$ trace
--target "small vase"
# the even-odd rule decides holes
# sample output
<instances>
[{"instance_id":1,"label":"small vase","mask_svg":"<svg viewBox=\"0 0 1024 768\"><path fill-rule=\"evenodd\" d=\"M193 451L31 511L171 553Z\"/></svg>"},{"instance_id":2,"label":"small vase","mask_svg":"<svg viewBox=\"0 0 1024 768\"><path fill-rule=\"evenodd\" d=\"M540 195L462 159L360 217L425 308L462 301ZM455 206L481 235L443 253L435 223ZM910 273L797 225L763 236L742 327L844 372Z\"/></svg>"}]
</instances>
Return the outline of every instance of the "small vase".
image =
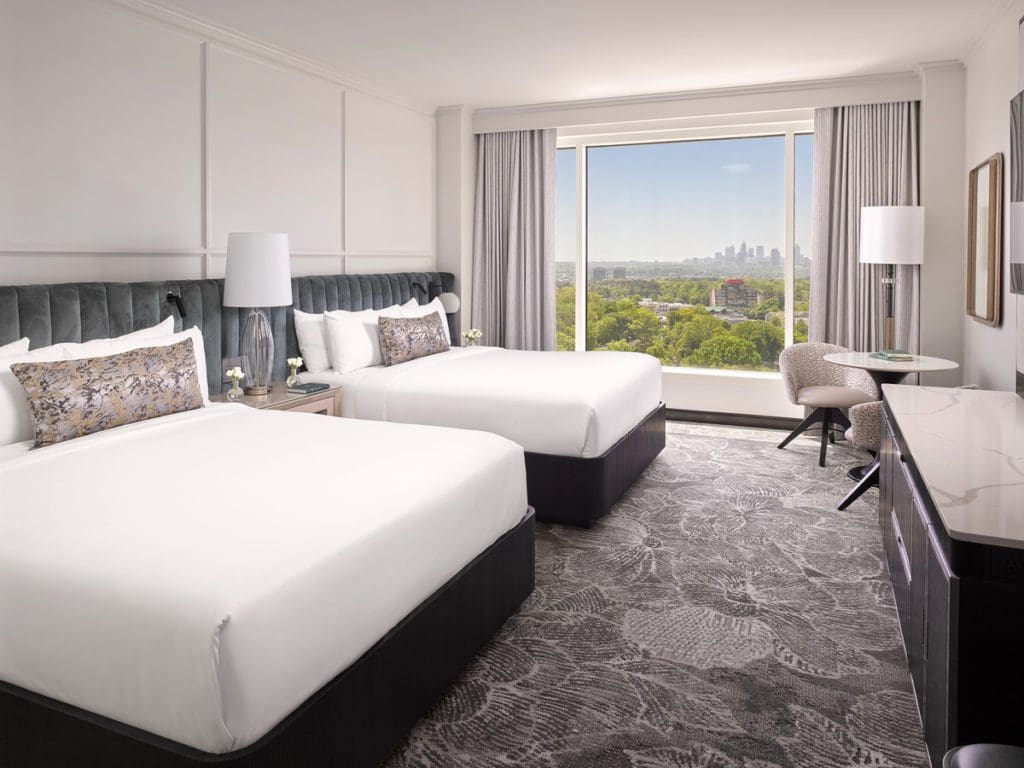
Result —
<instances>
[{"instance_id":1,"label":"small vase","mask_svg":"<svg viewBox=\"0 0 1024 768\"><path fill-rule=\"evenodd\" d=\"M226 396L228 400L234 402L240 400L243 396L243 391L239 384L239 380L233 380L231 389L227 392Z\"/></svg>"},{"instance_id":2,"label":"small vase","mask_svg":"<svg viewBox=\"0 0 1024 768\"><path fill-rule=\"evenodd\" d=\"M291 373L287 378L285 382L286 386L290 388L301 382L300 381L298 375L298 366L291 366L290 369Z\"/></svg>"}]
</instances>

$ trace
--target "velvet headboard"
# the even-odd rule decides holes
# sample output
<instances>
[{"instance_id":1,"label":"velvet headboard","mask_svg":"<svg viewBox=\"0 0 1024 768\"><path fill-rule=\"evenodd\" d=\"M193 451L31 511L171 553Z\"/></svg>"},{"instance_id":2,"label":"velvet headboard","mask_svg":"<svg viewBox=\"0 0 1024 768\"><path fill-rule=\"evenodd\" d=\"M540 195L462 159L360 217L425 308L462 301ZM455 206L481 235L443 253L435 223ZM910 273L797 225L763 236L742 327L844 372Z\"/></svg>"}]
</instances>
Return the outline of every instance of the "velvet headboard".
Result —
<instances>
[{"instance_id":1,"label":"velvet headboard","mask_svg":"<svg viewBox=\"0 0 1024 768\"><path fill-rule=\"evenodd\" d=\"M245 310L222 307L223 280L192 280L125 283L72 283L20 286L0 286L0 345L27 336L33 348L64 342L78 342L116 336L155 324L173 314L177 331L197 324L203 334L211 393L222 391L221 359L238 355ZM442 272L411 272L386 274L352 274L292 277L293 308L316 313L337 309L356 310L379 308L414 298L425 304L435 293L454 289L454 274ZM299 354L291 307L271 309L270 316L275 342L274 379L282 379L286 374L285 358ZM185 315L184 320L168 294L180 296ZM454 316L447 317L454 339L458 333Z\"/></svg>"}]
</instances>

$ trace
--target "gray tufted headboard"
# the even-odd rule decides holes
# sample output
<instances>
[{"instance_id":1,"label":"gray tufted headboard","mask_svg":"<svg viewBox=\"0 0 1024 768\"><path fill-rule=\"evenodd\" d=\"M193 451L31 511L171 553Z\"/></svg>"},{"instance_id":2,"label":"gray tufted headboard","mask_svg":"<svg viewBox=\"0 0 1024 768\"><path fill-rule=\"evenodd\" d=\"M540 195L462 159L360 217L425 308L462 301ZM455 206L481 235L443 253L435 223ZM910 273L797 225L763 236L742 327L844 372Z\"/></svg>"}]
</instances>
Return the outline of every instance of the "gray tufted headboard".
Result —
<instances>
[{"instance_id":1,"label":"gray tufted headboard","mask_svg":"<svg viewBox=\"0 0 1024 768\"><path fill-rule=\"evenodd\" d=\"M156 324L168 315L174 315L176 330L197 325L203 333L210 392L221 392L221 359L238 355L240 330L246 311L222 307L223 280L194 280L123 283L73 283L20 286L0 286L0 345L28 335L33 348L64 342L77 342L116 336ZM421 287L439 283L442 291L454 290L454 274L442 272L410 272L386 274L346 274L292 278L293 307L313 314L336 309L357 310L379 308L414 298L425 304L430 298ZM275 341L274 379L285 376L285 358L299 354L291 307L274 309L269 313ZM174 304L167 300L168 293L180 296L185 310L184 322ZM454 338L458 332L453 315L447 318Z\"/></svg>"}]
</instances>

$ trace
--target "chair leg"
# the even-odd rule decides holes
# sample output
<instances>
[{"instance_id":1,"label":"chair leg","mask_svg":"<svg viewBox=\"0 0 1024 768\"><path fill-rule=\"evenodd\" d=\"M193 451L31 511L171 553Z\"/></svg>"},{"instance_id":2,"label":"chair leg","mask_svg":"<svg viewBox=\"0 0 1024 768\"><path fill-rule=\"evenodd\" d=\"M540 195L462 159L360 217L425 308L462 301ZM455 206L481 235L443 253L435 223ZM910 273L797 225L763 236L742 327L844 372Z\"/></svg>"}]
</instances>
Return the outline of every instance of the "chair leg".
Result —
<instances>
[{"instance_id":1,"label":"chair leg","mask_svg":"<svg viewBox=\"0 0 1024 768\"><path fill-rule=\"evenodd\" d=\"M880 460L876 458L874 462L868 467L861 479L851 491L841 500L837 506L838 511L844 511L869 488L877 484L880 471Z\"/></svg>"},{"instance_id":2,"label":"chair leg","mask_svg":"<svg viewBox=\"0 0 1024 768\"><path fill-rule=\"evenodd\" d=\"M805 431L811 426L821 420L823 413L823 409L817 408L801 422L777 447L781 449L785 448L790 442Z\"/></svg>"},{"instance_id":3,"label":"chair leg","mask_svg":"<svg viewBox=\"0 0 1024 768\"><path fill-rule=\"evenodd\" d=\"M846 414L840 409L835 409L833 416L833 421L839 425L844 431L851 428L851 424Z\"/></svg>"},{"instance_id":4,"label":"chair leg","mask_svg":"<svg viewBox=\"0 0 1024 768\"><path fill-rule=\"evenodd\" d=\"M832 415L833 409L827 407L823 412L821 442L819 456L819 466L825 467L825 461L831 426Z\"/></svg>"}]
</instances>

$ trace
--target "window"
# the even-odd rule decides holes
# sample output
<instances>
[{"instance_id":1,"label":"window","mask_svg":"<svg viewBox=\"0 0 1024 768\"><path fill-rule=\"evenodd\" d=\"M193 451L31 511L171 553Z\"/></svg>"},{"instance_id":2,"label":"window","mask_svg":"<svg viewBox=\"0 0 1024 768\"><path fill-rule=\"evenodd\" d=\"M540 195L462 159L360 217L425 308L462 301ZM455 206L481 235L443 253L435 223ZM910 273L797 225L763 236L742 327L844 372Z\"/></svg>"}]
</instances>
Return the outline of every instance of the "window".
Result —
<instances>
[{"instance_id":1,"label":"window","mask_svg":"<svg viewBox=\"0 0 1024 768\"><path fill-rule=\"evenodd\" d=\"M779 133L746 137L592 144L582 141L560 149L557 156L556 255L558 349L645 351L659 358L665 366L777 371L779 353L788 344L807 338L812 135L789 130Z\"/></svg>"}]
</instances>

